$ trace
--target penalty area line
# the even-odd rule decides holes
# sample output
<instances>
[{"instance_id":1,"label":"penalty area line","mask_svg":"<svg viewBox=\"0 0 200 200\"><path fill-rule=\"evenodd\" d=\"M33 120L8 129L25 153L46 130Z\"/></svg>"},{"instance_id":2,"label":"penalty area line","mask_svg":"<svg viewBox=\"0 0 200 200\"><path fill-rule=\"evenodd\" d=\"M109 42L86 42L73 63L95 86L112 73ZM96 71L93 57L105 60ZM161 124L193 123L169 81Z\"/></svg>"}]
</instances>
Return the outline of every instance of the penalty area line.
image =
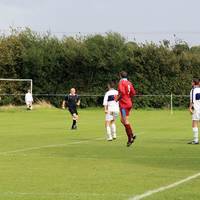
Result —
<instances>
[{"instance_id":1,"label":"penalty area line","mask_svg":"<svg viewBox=\"0 0 200 200\"><path fill-rule=\"evenodd\" d=\"M30 151L37 150L45 148L49 148L62 147L66 146L79 144L83 143L87 143L91 141L93 141L102 140L106 138L97 138L93 140L91 140L77 141L69 143L61 144L43 145L45 146L32 147L20 149L12 150L4 152L0 152L0 155L3 155L15 153L24 152Z\"/></svg>"},{"instance_id":2,"label":"penalty area line","mask_svg":"<svg viewBox=\"0 0 200 200\"><path fill-rule=\"evenodd\" d=\"M174 188L182 184L190 181L199 177L200 175L200 173L196 173L198 174L195 174L186 178L176 182L169 185L165 186L152 190L146 191L145 193L131 197L131 198L128 199L130 200L140 200L152 195L158 193L169 189Z\"/></svg>"},{"instance_id":3,"label":"penalty area line","mask_svg":"<svg viewBox=\"0 0 200 200\"><path fill-rule=\"evenodd\" d=\"M0 196L10 196L14 197L25 196L36 196L40 197L44 196L42 197L53 196L65 196L63 197L72 196L86 196L84 197L91 196L101 196L99 197L108 196L117 196L126 197L127 195L128 194L119 193L121 194L113 193L106 194L104 193L94 193L96 192L89 193L91 192L79 193L61 192L44 192L46 193L42 192L14 192L8 191L10 192L0 192Z\"/></svg>"},{"instance_id":4,"label":"penalty area line","mask_svg":"<svg viewBox=\"0 0 200 200\"><path fill-rule=\"evenodd\" d=\"M69 143L59 144L46 145L42 146L32 147L20 149L12 150L4 152L0 152L0 155L13 154L11 153L15 154L14 153L26 152L36 150L47 148L63 147L66 146L79 144L86 143L90 142L95 141L105 140L105 137L100 137L102 138L95 138L91 140L82 140ZM144 133L140 133L139 135L143 134ZM120 138L120 136L116 137L119 138Z\"/></svg>"}]
</instances>

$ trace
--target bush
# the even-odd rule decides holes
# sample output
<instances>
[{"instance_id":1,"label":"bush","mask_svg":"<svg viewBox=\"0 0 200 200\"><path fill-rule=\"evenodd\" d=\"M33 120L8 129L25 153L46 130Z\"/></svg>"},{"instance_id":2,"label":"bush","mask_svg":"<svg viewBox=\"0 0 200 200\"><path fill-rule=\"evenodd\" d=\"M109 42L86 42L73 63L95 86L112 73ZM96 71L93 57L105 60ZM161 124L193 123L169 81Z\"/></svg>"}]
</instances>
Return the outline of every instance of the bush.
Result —
<instances>
[{"instance_id":1,"label":"bush","mask_svg":"<svg viewBox=\"0 0 200 200\"><path fill-rule=\"evenodd\" d=\"M33 79L33 93L58 94L68 93L71 87L76 87L79 94L104 94L106 90L106 82L112 79L118 81L118 72L122 70L127 70L129 74L129 78L133 82L138 94L161 94L165 95L168 94L185 95L189 93L191 86L191 80L194 76L199 78L200 70L200 47L190 47L185 43L181 43L171 47L169 42L164 41L158 45L153 43L139 44L126 41L119 33L108 33L104 36L100 35L95 35L82 38L77 38L67 37L59 39L47 33L46 35L40 35L28 29L20 32L14 31L8 36L0 36L0 73L3 78L28 78ZM168 107L168 100L161 97L156 99L153 98L137 99L135 103L136 107L154 107L159 108L164 107ZM86 97L82 99L82 107L102 105L102 97ZM13 100L17 105L23 102L23 97L4 97L0 104L8 104ZM48 100L54 105L59 106L62 100L62 97L42 97ZM187 100L176 100L174 105L179 106L185 105ZM24 88L17 88L13 86L10 92L14 93L18 90L24 90Z\"/></svg>"}]
</instances>

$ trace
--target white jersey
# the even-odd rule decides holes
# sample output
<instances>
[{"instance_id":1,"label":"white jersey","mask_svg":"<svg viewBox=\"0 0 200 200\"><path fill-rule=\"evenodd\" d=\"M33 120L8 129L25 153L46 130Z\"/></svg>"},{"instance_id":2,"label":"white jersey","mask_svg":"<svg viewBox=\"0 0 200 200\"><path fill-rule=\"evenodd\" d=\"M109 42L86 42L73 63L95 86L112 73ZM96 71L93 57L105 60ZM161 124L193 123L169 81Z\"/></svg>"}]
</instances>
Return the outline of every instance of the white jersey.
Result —
<instances>
[{"instance_id":1,"label":"white jersey","mask_svg":"<svg viewBox=\"0 0 200 200\"><path fill-rule=\"evenodd\" d=\"M200 87L195 87L191 90L190 95L190 101L193 105L194 111L200 113Z\"/></svg>"},{"instance_id":2,"label":"white jersey","mask_svg":"<svg viewBox=\"0 0 200 200\"><path fill-rule=\"evenodd\" d=\"M26 104L28 102L33 102L33 98L31 93L29 92L28 93L27 92L25 96L25 100Z\"/></svg>"},{"instance_id":3,"label":"white jersey","mask_svg":"<svg viewBox=\"0 0 200 200\"><path fill-rule=\"evenodd\" d=\"M104 97L103 104L104 106L108 106L108 111L113 112L119 112L119 103L115 101L115 96L119 95L118 94L118 91L114 89L112 89L106 92Z\"/></svg>"}]
</instances>

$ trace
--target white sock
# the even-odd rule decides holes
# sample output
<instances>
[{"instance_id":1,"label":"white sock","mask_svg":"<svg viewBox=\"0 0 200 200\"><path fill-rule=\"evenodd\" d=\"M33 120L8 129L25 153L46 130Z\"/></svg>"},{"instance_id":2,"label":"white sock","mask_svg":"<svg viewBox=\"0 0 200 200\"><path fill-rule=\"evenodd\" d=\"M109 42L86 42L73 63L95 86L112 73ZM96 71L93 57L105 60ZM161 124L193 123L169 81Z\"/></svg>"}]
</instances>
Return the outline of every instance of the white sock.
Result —
<instances>
[{"instance_id":1,"label":"white sock","mask_svg":"<svg viewBox=\"0 0 200 200\"><path fill-rule=\"evenodd\" d=\"M115 123L112 123L111 126L111 130L113 138L116 138L116 127Z\"/></svg>"},{"instance_id":2,"label":"white sock","mask_svg":"<svg viewBox=\"0 0 200 200\"><path fill-rule=\"evenodd\" d=\"M111 130L110 126L108 126L106 127L107 133L107 140L112 140Z\"/></svg>"},{"instance_id":3,"label":"white sock","mask_svg":"<svg viewBox=\"0 0 200 200\"><path fill-rule=\"evenodd\" d=\"M193 128L194 142L198 142L199 141L198 136L198 128L196 127Z\"/></svg>"}]
</instances>

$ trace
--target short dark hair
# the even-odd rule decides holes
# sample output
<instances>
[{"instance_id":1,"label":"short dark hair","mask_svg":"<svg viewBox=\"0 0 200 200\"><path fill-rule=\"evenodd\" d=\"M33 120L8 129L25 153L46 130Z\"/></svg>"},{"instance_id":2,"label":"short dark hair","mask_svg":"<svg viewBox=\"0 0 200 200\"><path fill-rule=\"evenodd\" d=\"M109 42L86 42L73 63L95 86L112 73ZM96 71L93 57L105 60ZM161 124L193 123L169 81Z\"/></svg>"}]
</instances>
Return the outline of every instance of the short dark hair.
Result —
<instances>
[{"instance_id":1,"label":"short dark hair","mask_svg":"<svg viewBox=\"0 0 200 200\"><path fill-rule=\"evenodd\" d=\"M198 85L200 81L199 79L195 78L191 81L195 84L193 85Z\"/></svg>"},{"instance_id":2,"label":"short dark hair","mask_svg":"<svg viewBox=\"0 0 200 200\"><path fill-rule=\"evenodd\" d=\"M108 86L112 87L110 88L115 88L115 82L113 81L109 81L108 84Z\"/></svg>"},{"instance_id":3,"label":"short dark hair","mask_svg":"<svg viewBox=\"0 0 200 200\"><path fill-rule=\"evenodd\" d=\"M119 73L122 78L127 78L128 75L126 71L122 71Z\"/></svg>"}]
</instances>

